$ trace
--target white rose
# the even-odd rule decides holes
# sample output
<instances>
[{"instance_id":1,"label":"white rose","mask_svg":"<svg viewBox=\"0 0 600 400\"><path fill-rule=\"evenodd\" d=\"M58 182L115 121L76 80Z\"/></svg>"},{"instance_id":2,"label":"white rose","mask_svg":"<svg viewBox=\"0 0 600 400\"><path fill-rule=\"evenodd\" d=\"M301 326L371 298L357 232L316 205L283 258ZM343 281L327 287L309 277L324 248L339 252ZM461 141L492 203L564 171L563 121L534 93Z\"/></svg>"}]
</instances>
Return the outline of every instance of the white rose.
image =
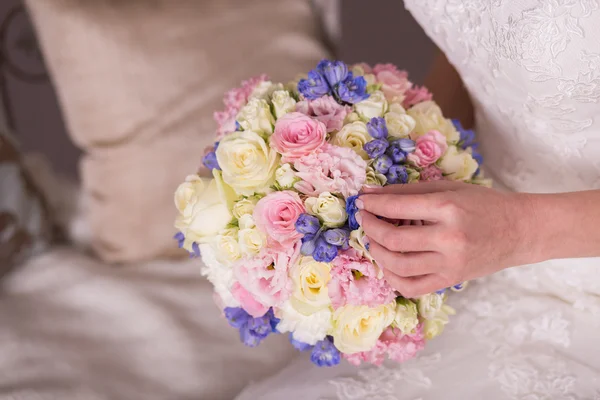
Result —
<instances>
[{"instance_id":1,"label":"white rose","mask_svg":"<svg viewBox=\"0 0 600 400\"><path fill-rule=\"evenodd\" d=\"M258 254L266 245L266 236L262 232L255 228L246 228L244 229L240 229L238 237L239 242L240 250L244 255L249 256L254 256Z\"/></svg>"},{"instance_id":2,"label":"white rose","mask_svg":"<svg viewBox=\"0 0 600 400\"><path fill-rule=\"evenodd\" d=\"M338 146L343 147L351 148L364 159L368 159L369 158L363 147L366 143L373 139L368 132L366 124L362 120L345 124L342 129L334 134L332 138L331 143Z\"/></svg>"},{"instance_id":3,"label":"white rose","mask_svg":"<svg viewBox=\"0 0 600 400\"><path fill-rule=\"evenodd\" d=\"M333 329L332 334L336 347L343 353L349 354L371 350L375 345L377 341L386 328L390 326L394 319L395 309L395 302L371 308L363 305L359 306L347 305L339 308L334 312L333 319Z\"/></svg>"},{"instance_id":4,"label":"white rose","mask_svg":"<svg viewBox=\"0 0 600 400\"><path fill-rule=\"evenodd\" d=\"M208 183L204 180L196 175L191 175L186 178L186 181L178 187L175 193L175 203L179 213L175 222L175 227L186 237L183 246L186 250L192 252L192 243L207 243L217 235L231 220L232 216L226 203L219 194L216 180L212 180Z\"/></svg>"},{"instance_id":5,"label":"white rose","mask_svg":"<svg viewBox=\"0 0 600 400\"><path fill-rule=\"evenodd\" d=\"M416 121L410 116L404 113L388 112L384 116L388 130L389 135L394 137L401 138L408 138L411 132L415 129Z\"/></svg>"},{"instance_id":6,"label":"white rose","mask_svg":"<svg viewBox=\"0 0 600 400\"><path fill-rule=\"evenodd\" d=\"M232 213L235 218L240 219L243 215L252 214L257 203L259 199L254 196L242 198L233 205Z\"/></svg>"},{"instance_id":7,"label":"white rose","mask_svg":"<svg viewBox=\"0 0 600 400\"><path fill-rule=\"evenodd\" d=\"M359 121L361 121L359 116L356 112L352 112L348 114L347 115L344 120L344 124L347 124Z\"/></svg>"},{"instance_id":8,"label":"white rose","mask_svg":"<svg viewBox=\"0 0 600 400\"><path fill-rule=\"evenodd\" d=\"M330 271L332 267L330 263L319 262L310 257L301 257L300 261L290 269L290 275L294 288L290 300L292 307L301 314L308 315L312 314L319 310L330 307L331 301L328 294L328 284L331 279Z\"/></svg>"},{"instance_id":9,"label":"white rose","mask_svg":"<svg viewBox=\"0 0 600 400\"><path fill-rule=\"evenodd\" d=\"M398 299L395 313L394 322L395 326L399 328L402 333L407 335L413 333L419 323L417 305L410 300L406 299Z\"/></svg>"},{"instance_id":10,"label":"white rose","mask_svg":"<svg viewBox=\"0 0 600 400\"><path fill-rule=\"evenodd\" d=\"M280 321L277 326L277 330L282 333L288 332L292 332L294 339L303 343L314 345L319 341L324 339L331 330L332 326L332 313L330 308L324 308L308 316L300 313L293 308L290 301L286 301L279 310L279 315Z\"/></svg>"},{"instance_id":11,"label":"white rose","mask_svg":"<svg viewBox=\"0 0 600 400\"><path fill-rule=\"evenodd\" d=\"M215 253L215 256L220 263L229 266L241 258L240 247L237 240L238 232L238 228L231 228L221 231L215 238L211 244Z\"/></svg>"},{"instance_id":12,"label":"white rose","mask_svg":"<svg viewBox=\"0 0 600 400\"><path fill-rule=\"evenodd\" d=\"M444 301L443 295L435 293L431 293L420 297L417 301L417 305L419 313L423 318L428 319L433 319L439 312L442 308Z\"/></svg>"},{"instance_id":13,"label":"white rose","mask_svg":"<svg viewBox=\"0 0 600 400\"><path fill-rule=\"evenodd\" d=\"M294 184L300 180L296 175L291 165L286 163L282 165L276 170L275 175L277 183L281 189L289 189L293 188Z\"/></svg>"},{"instance_id":14,"label":"white rose","mask_svg":"<svg viewBox=\"0 0 600 400\"><path fill-rule=\"evenodd\" d=\"M203 265L201 268L202 275L207 277L214 287L215 293L220 297L223 307L238 307L241 305L233 296L231 292L232 287L236 281L232 268L221 263L217 260L215 252L211 244L201 244L200 249Z\"/></svg>"},{"instance_id":15,"label":"white rose","mask_svg":"<svg viewBox=\"0 0 600 400\"><path fill-rule=\"evenodd\" d=\"M266 192L274 182L275 173L279 160L279 156L275 150L269 148L266 142L258 133L251 131L233 132L222 139L216 152L217 159L222 171L223 180L239 194L249 196L255 193Z\"/></svg>"},{"instance_id":16,"label":"white rose","mask_svg":"<svg viewBox=\"0 0 600 400\"><path fill-rule=\"evenodd\" d=\"M243 214L238 220L238 225L239 229L251 229L255 227L256 225L253 215L249 214Z\"/></svg>"},{"instance_id":17,"label":"white rose","mask_svg":"<svg viewBox=\"0 0 600 400\"><path fill-rule=\"evenodd\" d=\"M275 84L270 81L262 81L255 87L249 97L250 99L255 98L266 100L270 98L275 91L283 89L283 85L280 83Z\"/></svg>"},{"instance_id":18,"label":"white rose","mask_svg":"<svg viewBox=\"0 0 600 400\"><path fill-rule=\"evenodd\" d=\"M270 110L269 104L264 99L252 98L246 105L242 107L236 118L237 121L243 129L247 131L264 132L269 134L273 133L273 128L275 120Z\"/></svg>"},{"instance_id":19,"label":"white rose","mask_svg":"<svg viewBox=\"0 0 600 400\"><path fill-rule=\"evenodd\" d=\"M337 228L343 226L347 219L347 214L345 208L345 201L334 195L328 192L321 192L318 197L310 197L305 200L305 205L307 212L318 217L323 223L323 225L329 228Z\"/></svg>"},{"instance_id":20,"label":"white rose","mask_svg":"<svg viewBox=\"0 0 600 400\"><path fill-rule=\"evenodd\" d=\"M354 108L358 114L363 120L367 122L373 118L382 117L387 110L388 106L387 101L383 92L379 91L375 91L366 99L359 102L354 105Z\"/></svg>"},{"instance_id":21,"label":"white rose","mask_svg":"<svg viewBox=\"0 0 600 400\"><path fill-rule=\"evenodd\" d=\"M473 175L479 167L477 162L468 151L459 151L456 146L450 146L447 151L438 164L440 168L446 177L451 180L459 180L463 181L471 179Z\"/></svg>"},{"instance_id":22,"label":"white rose","mask_svg":"<svg viewBox=\"0 0 600 400\"><path fill-rule=\"evenodd\" d=\"M445 119L439 106L434 101L425 101L410 108L406 113L415 119L416 124L411 136L415 139L425 134L431 130L436 130L443 134L450 143L456 143L459 141L460 135L450 120Z\"/></svg>"},{"instance_id":23,"label":"white rose","mask_svg":"<svg viewBox=\"0 0 600 400\"><path fill-rule=\"evenodd\" d=\"M285 90L278 90L272 93L272 102L276 118L279 118L287 113L295 110L296 103L295 99L291 97L289 92Z\"/></svg>"},{"instance_id":24,"label":"white rose","mask_svg":"<svg viewBox=\"0 0 600 400\"><path fill-rule=\"evenodd\" d=\"M439 335L443 332L444 328L449 322L449 315L455 315L455 310L449 306L444 304L438 312L433 318L425 320L423 326L423 332L426 339L429 340L434 338Z\"/></svg>"},{"instance_id":25,"label":"white rose","mask_svg":"<svg viewBox=\"0 0 600 400\"><path fill-rule=\"evenodd\" d=\"M365 241L365 233L362 227L359 228L350 232L349 245L358 252L359 255L363 257L368 259L378 270L378 274L377 278L383 278L383 271L378 266L376 262L368 250Z\"/></svg>"}]
</instances>

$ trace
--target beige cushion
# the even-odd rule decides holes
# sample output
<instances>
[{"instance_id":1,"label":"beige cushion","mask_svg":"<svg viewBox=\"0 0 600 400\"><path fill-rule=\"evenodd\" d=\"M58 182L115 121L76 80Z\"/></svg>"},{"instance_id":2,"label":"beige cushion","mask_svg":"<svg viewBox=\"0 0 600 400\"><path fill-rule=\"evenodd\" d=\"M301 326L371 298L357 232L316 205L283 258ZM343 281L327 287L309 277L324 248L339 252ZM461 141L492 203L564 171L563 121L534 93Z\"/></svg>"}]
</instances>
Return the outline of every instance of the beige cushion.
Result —
<instances>
[{"instance_id":1,"label":"beige cushion","mask_svg":"<svg viewBox=\"0 0 600 400\"><path fill-rule=\"evenodd\" d=\"M175 214L172 198L173 191L186 175L198 167L204 146L212 141L215 125L211 118L214 110L221 110L222 93L247 78L266 71L275 80L287 81L300 72L310 69L326 53L319 42L308 2L295 0L202 0L176 0L128 1L106 0L28 0L28 4L63 110L72 139L86 151L81 164L84 192L89 198L89 219L94 250L105 260L121 263L169 255L175 250L172 225Z\"/></svg>"}]
</instances>

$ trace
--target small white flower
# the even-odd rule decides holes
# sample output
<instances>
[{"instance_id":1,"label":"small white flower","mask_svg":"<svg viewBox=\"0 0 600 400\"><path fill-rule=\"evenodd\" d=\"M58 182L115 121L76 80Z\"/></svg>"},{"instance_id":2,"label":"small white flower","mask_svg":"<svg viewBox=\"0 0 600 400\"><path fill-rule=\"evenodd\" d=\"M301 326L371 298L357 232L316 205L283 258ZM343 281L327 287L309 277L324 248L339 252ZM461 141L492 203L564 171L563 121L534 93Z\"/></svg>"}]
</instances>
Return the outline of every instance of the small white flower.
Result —
<instances>
[{"instance_id":1,"label":"small white flower","mask_svg":"<svg viewBox=\"0 0 600 400\"><path fill-rule=\"evenodd\" d=\"M282 306L280 310L280 321L277 327L278 331L283 333L288 332L292 332L295 340L312 345L325 338L332 328L332 312L330 308L324 308L310 315L304 315L295 310L288 300Z\"/></svg>"}]
</instances>

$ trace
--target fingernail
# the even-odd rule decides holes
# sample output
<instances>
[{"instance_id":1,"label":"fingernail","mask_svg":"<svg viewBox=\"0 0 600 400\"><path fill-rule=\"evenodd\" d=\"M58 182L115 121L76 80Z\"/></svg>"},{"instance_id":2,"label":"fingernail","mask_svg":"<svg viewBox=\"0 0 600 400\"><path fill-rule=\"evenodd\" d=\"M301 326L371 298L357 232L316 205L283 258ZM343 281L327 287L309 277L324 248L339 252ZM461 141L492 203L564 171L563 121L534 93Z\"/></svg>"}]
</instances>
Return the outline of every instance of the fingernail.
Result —
<instances>
[{"instance_id":1,"label":"fingernail","mask_svg":"<svg viewBox=\"0 0 600 400\"><path fill-rule=\"evenodd\" d=\"M357 212L355 215L355 218L358 224L361 225L362 225L362 217L361 212Z\"/></svg>"},{"instance_id":2,"label":"fingernail","mask_svg":"<svg viewBox=\"0 0 600 400\"><path fill-rule=\"evenodd\" d=\"M360 210L364 209L364 203L359 197L355 202L355 206Z\"/></svg>"}]
</instances>

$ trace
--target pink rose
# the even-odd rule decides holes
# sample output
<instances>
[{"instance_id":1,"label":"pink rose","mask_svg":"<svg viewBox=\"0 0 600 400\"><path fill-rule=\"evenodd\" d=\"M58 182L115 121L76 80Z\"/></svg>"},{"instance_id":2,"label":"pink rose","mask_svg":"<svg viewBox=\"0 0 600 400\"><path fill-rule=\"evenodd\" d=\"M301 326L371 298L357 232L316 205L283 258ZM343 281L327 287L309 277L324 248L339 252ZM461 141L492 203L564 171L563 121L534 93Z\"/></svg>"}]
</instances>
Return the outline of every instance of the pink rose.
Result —
<instances>
[{"instance_id":1,"label":"pink rose","mask_svg":"<svg viewBox=\"0 0 600 400\"><path fill-rule=\"evenodd\" d=\"M351 107L341 105L332 97L327 95L312 101L305 100L298 102L296 106L297 111L306 115L312 117L321 122L325 125L327 132L331 132L339 130L342 128L345 117L352 111Z\"/></svg>"},{"instance_id":2,"label":"pink rose","mask_svg":"<svg viewBox=\"0 0 600 400\"><path fill-rule=\"evenodd\" d=\"M430 165L422 170L420 174L420 180L423 181L436 181L444 179L442 171L437 167L434 165Z\"/></svg>"},{"instance_id":3,"label":"pink rose","mask_svg":"<svg viewBox=\"0 0 600 400\"><path fill-rule=\"evenodd\" d=\"M408 155L408 160L418 167L426 167L434 163L445 153L448 148L445 136L438 131L432 130L416 139L416 148L414 152Z\"/></svg>"},{"instance_id":4,"label":"pink rose","mask_svg":"<svg viewBox=\"0 0 600 400\"><path fill-rule=\"evenodd\" d=\"M295 226L296 221L300 215L306 211L303 203L298 194L292 191L280 191L271 193L259 200L255 207L253 214L257 227L268 236L270 242L270 246L275 246L278 244L283 247L290 247L302 238L302 235L296 231Z\"/></svg>"},{"instance_id":5,"label":"pink rose","mask_svg":"<svg viewBox=\"0 0 600 400\"><path fill-rule=\"evenodd\" d=\"M397 70L397 67L391 64L378 64L374 66L373 71L379 84L382 84L382 90L385 96L388 101L396 101L404 97L405 92L411 88L412 84L408 79L408 75L406 71Z\"/></svg>"},{"instance_id":6,"label":"pink rose","mask_svg":"<svg viewBox=\"0 0 600 400\"><path fill-rule=\"evenodd\" d=\"M415 86L405 92L405 97L403 101L403 108L409 108L419 103L426 101L432 100L432 94L428 90L428 89L423 86L419 87L420 86Z\"/></svg>"},{"instance_id":7,"label":"pink rose","mask_svg":"<svg viewBox=\"0 0 600 400\"><path fill-rule=\"evenodd\" d=\"M283 163L293 162L306 155L316 152L325 144L327 131L325 125L321 122L298 112L292 112L286 114L276 121L274 132L270 141L271 147L281 154Z\"/></svg>"},{"instance_id":8,"label":"pink rose","mask_svg":"<svg viewBox=\"0 0 600 400\"><path fill-rule=\"evenodd\" d=\"M328 285L328 292L332 301L332 305L336 309L347 304L354 305L366 305L370 307L374 307L391 302L396 296L393 288L382 278L378 278L378 269L367 259L360 256L353 248L340 254L334 259L331 271L331 279ZM360 273L360 277L356 277L356 272Z\"/></svg>"},{"instance_id":9,"label":"pink rose","mask_svg":"<svg viewBox=\"0 0 600 400\"><path fill-rule=\"evenodd\" d=\"M300 246L298 241L295 245L276 251L270 249L253 258L239 261L233 266L234 275L238 281L232 288L232 294L245 310L253 316L261 316L271 307L278 307L289 298L293 285L288 273L290 267L298 261Z\"/></svg>"},{"instance_id":10,"label":"pink rose","mask_svg":"<svg viewBox=\"0 0 600 400\"><path fill-rule=\"evenodd\" d=\"M425 346L425 342L422 331L422 326L419 325L415 333L411 335L404 335L397 329L389 328L381 335L374 348L369 351L350 354L341 354L352 364L357 366L364 362L373 364L378 366L381 365L387 356L391 360L398 362L404 362L415 357L418 351L422 350Z\"/></svg>"},{"instance_id":11,"label":"pink rose","mask_svg":"<svg viewBox=\"0 0 600 400\"><path fill-rule=\"evenodd\" d=\"M366 171L367 165L365 161L355 152L352 149L326 144L319 153L313 153L300 159L294 163L294 167L297 171L296 176L303 180L295 184L295 188L302 193L312 196L318 196L318 194L323 192L340 193L345 197L356 195L366 182Z\"/></svg>"}]
</instances>

